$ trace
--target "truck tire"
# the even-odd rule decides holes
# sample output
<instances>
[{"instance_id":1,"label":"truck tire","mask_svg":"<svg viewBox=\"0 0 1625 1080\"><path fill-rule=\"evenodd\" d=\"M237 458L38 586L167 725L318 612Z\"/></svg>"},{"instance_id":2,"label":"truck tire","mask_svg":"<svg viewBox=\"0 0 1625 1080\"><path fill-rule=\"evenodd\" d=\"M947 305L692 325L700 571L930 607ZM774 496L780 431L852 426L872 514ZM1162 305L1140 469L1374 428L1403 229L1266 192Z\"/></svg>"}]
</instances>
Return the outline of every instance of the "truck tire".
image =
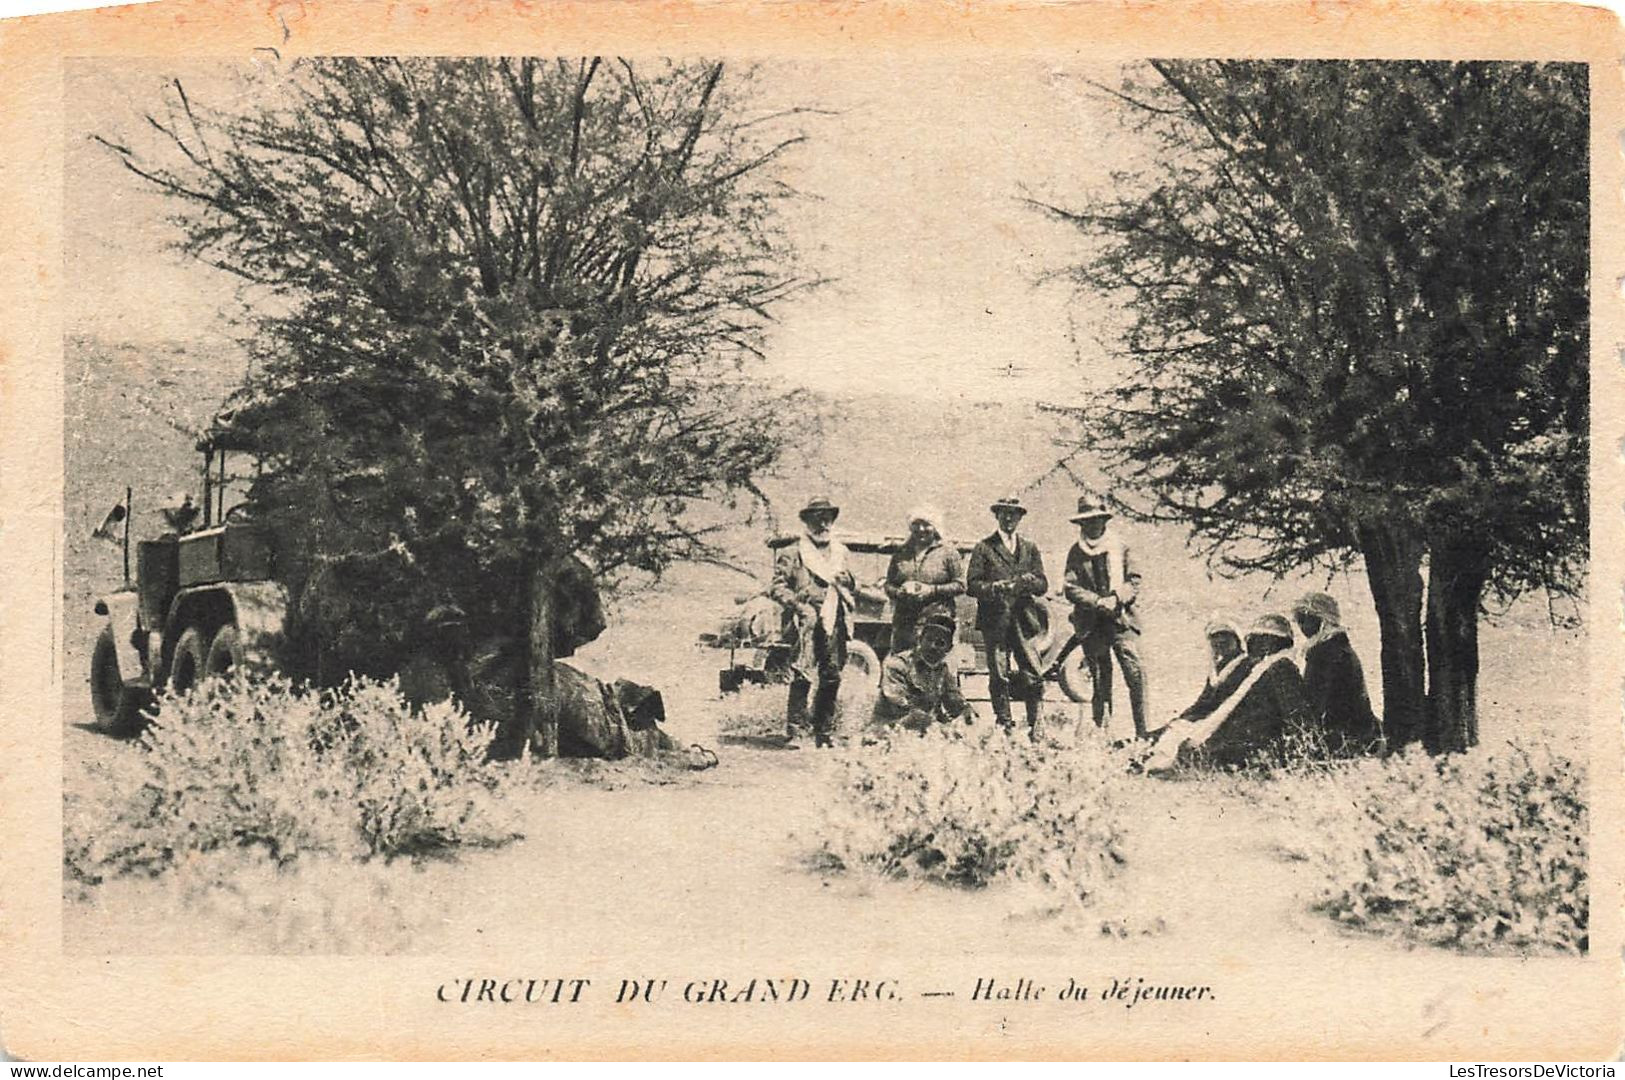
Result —
<instances>
[{"instance_id":1,"label":"truck tire","mask_svg":"<svg viewBox=\"0 0 1625 1080\"><path fill-rule=\"evenodd\" d=\"M203 632L200 628L194 626L187 629L178 640L173 657L168 682L169 690L174 693L184 693L192 690L205 675L207 654Z\"/></svg>"},{"instance_id":2,"label":"truck tire","mask_svg":"<svg viewBox=\"0 0 1625 1080\"><path fill-rule=\"evenodd\" d=\"M244 655L239 632L236 626L228 624L218 631L208 649L203 667L203 676L209 678L226 676L245 669Z\"/></svg>"},{"instance_id":3,"label":"truck tire","mask_svg":"<svg viewBox=\"0 0 1625 1080\"><path fill-rule=\"evenodd\" d=\"M112 626L103 627L94 647L90 667L91 693L96 729L109 735L126 736L138 732L144 721L141 710L146 701L142 688L126 685L119 664Z\"/></svg>"}]
</instances>

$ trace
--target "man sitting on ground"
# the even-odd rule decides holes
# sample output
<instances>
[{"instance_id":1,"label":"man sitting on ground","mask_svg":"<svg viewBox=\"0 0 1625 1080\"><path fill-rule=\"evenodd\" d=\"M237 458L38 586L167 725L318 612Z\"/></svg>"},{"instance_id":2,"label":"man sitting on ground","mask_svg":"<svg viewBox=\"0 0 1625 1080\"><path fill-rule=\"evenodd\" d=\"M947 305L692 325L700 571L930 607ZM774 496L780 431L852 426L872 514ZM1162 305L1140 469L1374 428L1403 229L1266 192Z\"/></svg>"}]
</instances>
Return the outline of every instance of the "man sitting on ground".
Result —
<instances>
[{"instance_id":1,"label":"man sitting on ground","mask_svg":"<svg viewBox=\"0 0 1625 1080\"><path fill-rule=\"evenodd\" d=\"M1172 723L1194 723L1208 717L1232 694L1251 671L1255 663L1247 655L1243 642L1243 635L1237 623L1225 616L1215 616L1207 625L1204 632L1210 655L1210 672L1196 700L1173 719Z\"/></svg>"},{"instance_id":2,"label":"man sitting on ground","mask_svg":"<svg viewBox=\"0 0 1625 1080\"><path fill-rule=\"evenodd\" d=\"M1242 765L1259 752L1279 752L1289 732L1306 729L1317 722L1302 679L1291 657L1293 637L1290 625L1282 615L1270 614L1259 617L1249 630L1246 640L1248 668L1243 678L1205 717L1192 721L1177 721L1166 728L1144 764L1147 772L1158 772L1202 759L1221 768Z\"/></svg>"},{"instance_id":3,"label":"man sitting on ground","mask_svg":"<svg viewBox=\"0 0 1625 1080\"><path fill-rule=\"evenodd\" d=\"M933 724L960 719L971 721L973 714L961 693L947 659L952 646L955 624L951 615L934 611L922 618L916 629L917 640L914 649L889 655L882 666L879 691L873 707L872 722L877 727L901 726L924 734Z\"/></svg>"},{"instance_id":4,"label":"man sitting on ground","mask_svg":"<svg viewBox=\"0 0 1625 1080\"><path fill-rule=\"evenodd\" d=\"M1381 724L1371 706L1362 665L1340 621L1340 611L1335 599L1326 593L1309 592L1293 608L1294 621L1306 639L1303 650L1303 676L1308 696L1324 729L1329 749L1336 754L1352 756L1381 752L1385 745Z\"/></svg>"}]
</instances>

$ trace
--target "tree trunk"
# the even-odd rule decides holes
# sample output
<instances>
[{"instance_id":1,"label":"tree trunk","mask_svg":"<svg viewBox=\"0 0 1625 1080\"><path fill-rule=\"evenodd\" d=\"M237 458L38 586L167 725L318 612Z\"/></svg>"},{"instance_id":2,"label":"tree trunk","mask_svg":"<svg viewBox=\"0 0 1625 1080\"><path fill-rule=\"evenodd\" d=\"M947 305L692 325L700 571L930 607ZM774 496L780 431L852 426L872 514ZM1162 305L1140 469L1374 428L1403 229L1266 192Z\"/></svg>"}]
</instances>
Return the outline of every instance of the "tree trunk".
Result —
<instances>
[{"instance_id":1,"label":"tree trunk","mask_svg":"<svg viewBox=\"0 0 1625 1080\"><path fill-rule=\"evenodd\" d=\"M1478 619L1487 559L1477 544L1450 544L1430 552L1427 597L1426 636L1428 675L1428 729L1424 740L1432 752L1460 752L1477 745L1476 682L1478 671Z\"/></svg>"},{"instance_id":2,"label":"tree trunk","mask_svg":"<svg viewBox=\"0 0 1625 1080\"><path fill-rule=\"evenodd\" d=\"M1426 729L1427 709L1422 622L1423 583L1420 571L1423 548L1418 539L1401 530L1383 526L1362 527L1357 534L1366 565L1368 582L1379 621L1384 730L1390 748L1395 749L1422 738Z\"/></svg>"},{"instance_id":3,"label":"tree trunk","mask_svg":"<svg viewBox=\"0 0 1625 1080\"><path fill-rule=\"evenodd\" d=\"M545 555L530 558L527 605L528 610L526 692L524 702L528 716L528 727L533 752L541 757L556 757L559 752L559 715L556 707L553 627L557 561Z\"/></svg>"},{"instance_id":4,"label":"tree trunk","mask_svg":"<svg viewBox=\"0 0 1625 1080\"><path fill-rule=\"evenodd\" d=\"M559 741L558 713L553 706L555 681L553 634L556 561L534 556L527 559L521 571L521 587L524 592L523 621L520 625L516 691L511 712L501 721L491 752L493 758L516 759L528 745L534 755L545 757L557 756Z\"/></svg>"}]
</instances>

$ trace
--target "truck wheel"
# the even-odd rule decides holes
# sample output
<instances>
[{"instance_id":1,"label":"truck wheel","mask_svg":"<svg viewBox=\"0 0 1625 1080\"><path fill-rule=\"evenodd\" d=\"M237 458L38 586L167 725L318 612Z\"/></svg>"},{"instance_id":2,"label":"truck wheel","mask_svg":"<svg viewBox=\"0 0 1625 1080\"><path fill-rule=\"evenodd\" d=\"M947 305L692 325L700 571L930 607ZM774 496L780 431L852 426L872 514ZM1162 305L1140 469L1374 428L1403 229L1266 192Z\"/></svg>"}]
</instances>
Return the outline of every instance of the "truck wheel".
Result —
<instances>
[{"instance_id":1,"label":"truck wheel","mask_svg":"<svg viewBox=\"0 0 1625 1080\"><path fill-rule=\"evenodd\" d=\"M206 672L206 651L203 633L198 627L190 627L183 633L176 646L168 682L169 689L175 693L184 693L194 688Z\"/></svg>"},{"instance_id":2,"label":"truck wheel","mask_svg":"<svg viewBox=\"0 0 1625 1080\"><path fill-rule=\"evenodd\" d=\"M236 671L240 672L244 667L244 658L238 628L232 625L226 625L218 631L208 649L203 667L203 675L210 678L226 676Z\"/></svg>"},{"instance_id":3,"label":"truck wheel","mask_svg":"<svg viewBox=\"0 0 1625 1080\"><path fill-rule=\"evenodd\" d=\"M92 655L90 677L92 702L97 730L113 735L124 736L137 732L144 722L141 711L145 698L141 688L127 686L120 671L112 626L104 627L97 639Z\"/></svg>"},{"instance_id":4,"label":"truck wheel","mask_svg":"<svg viewBox=\"0 0 1625 1080\"><path fill-rule=\"evenodd\" d=\"M846 666L843 675L843 684L849 680L854 684L872 687L878 686L881 669L881 663L873 648L865 642L855 640L848 642Z\"/></svg>"}]
</instances>

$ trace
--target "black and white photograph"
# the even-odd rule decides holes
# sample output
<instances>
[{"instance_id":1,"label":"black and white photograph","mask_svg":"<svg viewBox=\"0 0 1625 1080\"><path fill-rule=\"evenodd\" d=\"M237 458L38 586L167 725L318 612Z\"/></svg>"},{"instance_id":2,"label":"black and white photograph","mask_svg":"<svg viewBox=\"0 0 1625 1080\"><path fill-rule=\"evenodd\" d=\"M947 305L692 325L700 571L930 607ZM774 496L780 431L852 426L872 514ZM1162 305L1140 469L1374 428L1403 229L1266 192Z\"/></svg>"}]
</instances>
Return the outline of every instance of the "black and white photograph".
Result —
<instances>
[{"instance_id":1,"label":"black and white photograph","mask_svg":"<svg viewBox=\"0 0 1625 1080\"><path fill-rule=\"evenodd\" d=\"M478 48L313 48L288 21L253 48L65 51L56 84L57 318L40 347L60 409L39 566L7 592L54 635L32 646L40 698L13 681L6 727L61 815L40 904L65 971L104 972L109 1025L29 1014L33 1057L541 1056L1608 1059L1620 1040L1618 890L1619 582L1592 572L1601 475L1597 356L1619 365L1593 303L1617 303L1593 191L1618 199L1618 140L1595 121L1600 99L1617 109L1619 67L1578 54L1579 9L1556 47L1356 52L1105 48L1080 27L1071 45L778 50L659 36L553 51L538 33ZM218 1028L143 1013L146 992L198 1003L224 992ZM6 513L24 506L9 462Z\"/></svg>"}]
</instances>

